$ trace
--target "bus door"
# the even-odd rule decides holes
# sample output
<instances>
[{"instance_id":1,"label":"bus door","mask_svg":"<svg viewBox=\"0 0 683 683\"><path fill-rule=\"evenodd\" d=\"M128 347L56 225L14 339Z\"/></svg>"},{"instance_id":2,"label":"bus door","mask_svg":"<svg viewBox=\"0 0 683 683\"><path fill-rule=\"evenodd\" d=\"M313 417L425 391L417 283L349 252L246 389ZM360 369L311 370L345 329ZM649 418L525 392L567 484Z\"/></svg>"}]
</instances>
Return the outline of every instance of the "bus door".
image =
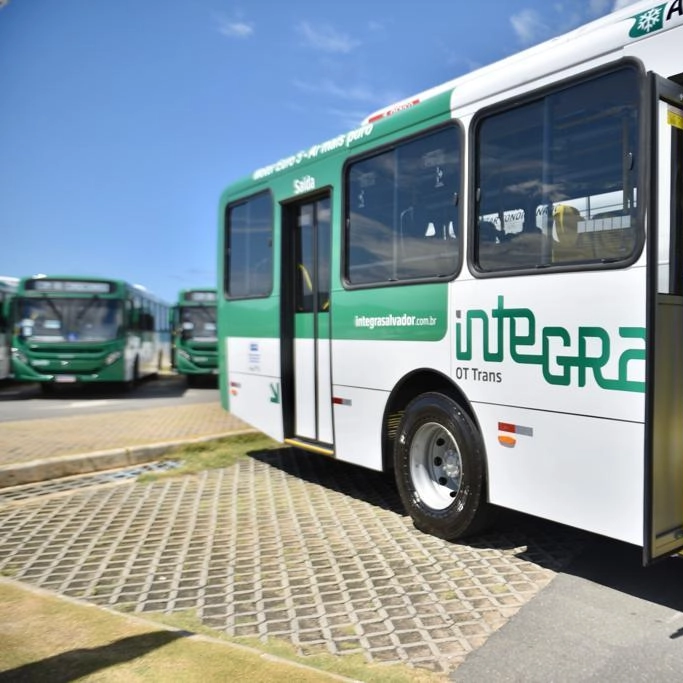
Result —
<instances>
[{"instance_id":1,"label":"bus door","mask_svg":"<svg viewBox=\"0 0 683 683\"><path fill-rule=\"evenodd\" d=\"M647 422L644 563L673 553L683 548L683 88L668 80L652 75L653 126L656 132L653 138L652 162L653 194L650 207L649 284L651 294L648 316L648 343Z\"/></svg>"},{"instance_id":2,"label":"bus door","mask_svg":"<svg viewBox=\"0 0 683 683\"><path fill-rule=\"evenodd\" d=\"M285 207L288 238L282 245L290 254L284 260L283 275L289 279L289 286L283 286L284 310L283 331L291 333L291 342L283 342L283 391L288 399L282 403L293 407L289 415L285 414L286 435L306 445L312 442L319 445L322 452L330 453L333 441L332 416L330 338L330 195L295 203Z\"/></svg>"}]
</instances>

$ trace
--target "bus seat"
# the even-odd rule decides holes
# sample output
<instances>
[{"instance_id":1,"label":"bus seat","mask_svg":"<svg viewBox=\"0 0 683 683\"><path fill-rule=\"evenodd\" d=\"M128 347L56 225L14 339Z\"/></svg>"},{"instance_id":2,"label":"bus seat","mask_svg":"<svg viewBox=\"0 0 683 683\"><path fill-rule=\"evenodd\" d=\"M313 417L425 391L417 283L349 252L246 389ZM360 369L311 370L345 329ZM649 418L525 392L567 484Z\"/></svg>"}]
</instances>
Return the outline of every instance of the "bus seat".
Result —
<instances>
[{"instance_id":1,"label":"bus seat","mask_svg":"<svg viewBox=\"0 0 683 683\"><path fill-rule=\"evenodd\" d=\"M583 260L590 259L594 257L591 249L580 239L579 224L583 219L578 209L569 205L559 204L554 207L553 216L552 255L553 262L559 262Z\"/></svg>"}]
</instances>

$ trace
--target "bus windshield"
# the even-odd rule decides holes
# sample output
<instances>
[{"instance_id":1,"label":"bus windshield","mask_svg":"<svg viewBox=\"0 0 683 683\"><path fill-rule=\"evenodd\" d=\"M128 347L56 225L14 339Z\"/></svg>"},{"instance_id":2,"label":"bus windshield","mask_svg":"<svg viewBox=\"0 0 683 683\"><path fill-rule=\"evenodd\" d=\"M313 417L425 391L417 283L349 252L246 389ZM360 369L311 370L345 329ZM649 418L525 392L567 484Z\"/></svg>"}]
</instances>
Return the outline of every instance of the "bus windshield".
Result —
<instances>
[{"instance_id":1,"label":"bus windshield","mask_svg":"<svg viewBox=\"0 0 683 683\"><path fill-rule=\"evenodd\" d=\"M213 342L217 341L216 326L216 306L203 306L181 307L180 318L184 339L193 339L198 341Z\"/></svg>"},{"instance_id":2,"label":"bus windshield","mask_svg":"<svg viewBox=\"0 0 683 683\"><path fill-rule=\"evenodd\" d=\"M101 342L113 340L119 336L123 321L123 309L121 301L103 300L96 297L66 299L42 297L44 298L23 298L18 301L19 334L25 338L30 337L33 341L52 342L68 341L73 342Z\"/></svg>"}]
</instances>

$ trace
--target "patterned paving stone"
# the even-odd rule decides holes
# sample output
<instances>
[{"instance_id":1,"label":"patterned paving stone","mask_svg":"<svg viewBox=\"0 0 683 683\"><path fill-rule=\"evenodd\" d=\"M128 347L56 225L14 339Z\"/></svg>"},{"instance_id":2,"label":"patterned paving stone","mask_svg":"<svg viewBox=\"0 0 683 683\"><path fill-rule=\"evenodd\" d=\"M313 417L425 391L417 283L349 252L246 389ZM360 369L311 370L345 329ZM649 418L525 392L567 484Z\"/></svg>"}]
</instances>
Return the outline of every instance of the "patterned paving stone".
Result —
<instances>
[{"instance_id":1,"label":"patterned paving stone","mask_svg":"<svg viewBox=\"0 0 683 683\"><path fill-rule=\"evenodd\" d=\"M140 613L195 610L205 625L234 637L288 639L303 656L324 651L337 655L360 654L369 662L402 663L448 674L552 579L583 546L580 532L515 514L502 515L494 531L468 543L449 543L417 532L403 511L393 484L382 475L320 457L284 450L260 453L226 469L143 484L124 479L102 485L56 491L56 495L0 500L0 572L16 579L94 603Z\"/></svg>"}]
</instances>

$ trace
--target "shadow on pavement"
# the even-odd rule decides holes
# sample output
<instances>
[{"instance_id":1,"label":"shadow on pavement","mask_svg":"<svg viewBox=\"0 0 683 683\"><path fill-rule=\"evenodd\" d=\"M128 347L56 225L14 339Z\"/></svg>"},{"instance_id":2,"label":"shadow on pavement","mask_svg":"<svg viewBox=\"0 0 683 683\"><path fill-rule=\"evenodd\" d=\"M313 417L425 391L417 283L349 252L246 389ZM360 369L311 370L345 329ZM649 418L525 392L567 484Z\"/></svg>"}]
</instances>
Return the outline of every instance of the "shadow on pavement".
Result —
<instances>
[{"instance_id":1,"label":"shadow on pavement","mask_svg":"<svg viewBox=\"0 0 683 683\"><path fill-rule=\"evenodd\" d=\"M683 613L683 557L677 555L665 558L644 568L642 561L642 548L600 536L592 536L585 549L563 572L572 575L637 598L678 611ZM683 636L683 630L679 629L676 637Z\"/></svg>"},{"instance_id":2,"label":"shadow on pavement","mask_svg":"<svg viewBox=\"0 0 683 683\"><path fill-rule=\"evenodd\" d=\"M127 637L99 647L75 649L0 673L0 682L16 683L42 681L49 681L53 683L66 683L122 663L133 660L180 638L189 637L190 633L164 630Z\"/></svg>"},{"instance_id":3,"label":"shadow on pavement","mask_svg":"<svg viewBox=\"0 0 683 683\"><path fill-rule=\"evenodd\" d=\"M494 507L489 531L453 542L453 546L468 547L475 549L514 550L519 558L555 571L561 571L584 547L585 539L590 536L584 532L556 523L509 510ZM408 517L391 474L366 469L359 466L293 448L284 447L279 449L249 453L252 457L293 476L354 498L403 517Z\"/></svg>"}]
</instances>

